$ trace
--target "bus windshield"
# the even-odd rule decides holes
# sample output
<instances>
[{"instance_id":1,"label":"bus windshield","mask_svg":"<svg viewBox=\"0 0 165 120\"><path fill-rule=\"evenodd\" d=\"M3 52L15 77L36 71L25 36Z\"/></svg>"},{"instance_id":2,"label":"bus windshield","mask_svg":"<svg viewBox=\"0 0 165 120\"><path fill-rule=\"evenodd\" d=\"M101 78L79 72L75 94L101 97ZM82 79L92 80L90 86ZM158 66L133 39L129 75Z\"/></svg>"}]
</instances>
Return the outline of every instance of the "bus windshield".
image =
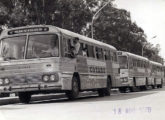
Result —
<instances>
[{"instance_id":1,"label":"bus windshield","mask_svg":"<svg viewBox=\"0 0 165 120\"><path fill-rule=\"evenodd\" d=\"M23 59L24 55L25 46L26 40L26 36L20 36L16 37L13 37L2 39L1 56L1 58L2 56L4 60L12 60L19 59Z\"/></svg>"},{"instance_id":2,"label":"bus windshield","mask_svg":"<svg viewBox=\"0 0 165 120\"><path fill-rule=\"evenodd\" d=\"M51 34L47 35L30 35L29 38L28 44L27 55L27 59L38 58L54 57L58 57L59 55L59 44L58 35L55 34L51 35L53 34L49 35Z\"/></svg>"},{"instance_id":3,"label":"bus windshield","mask_svg":"<svg viewBox=\"0 0 165 120\"><path fill-rule=\"evenodd\" d=\"M127 60L127 56L121 56L117 57L119 58L119 64L121 69L127 69L128 67Z\"/></svg>"},{"instance_id":4,"label":"bus windshield","mask_svg":"<svg viewBox=\"0 0 165 120\"><path fill-rule=\"evenodd\" d=\"M26 41L27 36L21 36L6 38L2 39L2 41L1 46L2 44L1 51L1 57L5 60L13 60L24 59L24 56L27 56L25 57L26 59L39 58L54 57L58 57L59 55L59 42L58 35L54 34L49 34L47 35L29 35L28 40ZM27 43L27 46L26 44ZM26 46L28 47L25 47Z\"/></svg>"}]
</instances>

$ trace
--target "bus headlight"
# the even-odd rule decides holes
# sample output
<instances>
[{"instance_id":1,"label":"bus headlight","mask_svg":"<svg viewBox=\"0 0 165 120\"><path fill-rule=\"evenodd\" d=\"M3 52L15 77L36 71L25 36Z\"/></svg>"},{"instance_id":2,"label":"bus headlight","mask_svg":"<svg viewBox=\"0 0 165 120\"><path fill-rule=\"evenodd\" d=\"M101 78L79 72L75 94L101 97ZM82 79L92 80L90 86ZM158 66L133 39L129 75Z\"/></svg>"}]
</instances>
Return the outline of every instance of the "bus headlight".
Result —
<instances>
[{"instance_id":1,"label":"bus headlight","mask_svg":"<svg viewBox=\"0 0 165 120\"><path fill-rule=\"evenodd\" d=\"M128 82L127 78L125 78L124 81L127 82Z\"/></svg>"},{"instance_id":2,"label":"bus headlight","mask_svg":"<svg viewBox=\"0 0 165 120\"><path fill-rule=\"evenodd\" d=\"M57 82L59 79L58 73L57 73L50 75L50 81Z\"/></svg>"},{"instance_id":3,"label":"bus headlight","mask_svg":"<svg viewBox=\"0 0 165 120\"><path fill-rule=\"evenodd\" d=\"M48 82L49 80L49 76L48 75L44 75L43 78L42 78L44 82Z\"/></svg>"},{"instance_id":4,"label":"bus headlight","mask_svg":"<svg viewBox=\"0 0 165 120\"><path fill-rule=\"evenodd\" d=\"M50 81L55 81L56 80L56 76L54 75L50 75Z\"/></svg>"},{"instance_id":5,"label":"bus headlight","mask_svg":"<svg viewBox=\"0 0 165 120\"><path fill-rule=\"evenodd\" d=\"M8 78L5 78L4 80L4 84L9 84L10 82Z\"/></svg>"},{"instance_id":6,"label":"bus headlight","mask_svg":"<svg viewBox=\"0 0 165 120\"><path fill-rule=\"evenodd\" d=\"M122 82L128 82L128 78L126 76L125 78L121 78Z\"/></svg>"}]
</instances>

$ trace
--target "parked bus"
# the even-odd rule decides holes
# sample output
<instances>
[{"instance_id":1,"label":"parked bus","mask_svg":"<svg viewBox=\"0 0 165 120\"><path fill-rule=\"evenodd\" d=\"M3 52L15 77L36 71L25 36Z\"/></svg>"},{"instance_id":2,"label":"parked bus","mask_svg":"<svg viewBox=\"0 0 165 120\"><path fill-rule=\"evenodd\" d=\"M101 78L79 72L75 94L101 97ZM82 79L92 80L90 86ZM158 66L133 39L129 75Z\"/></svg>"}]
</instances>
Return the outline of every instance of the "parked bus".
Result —
<instances>
[{"instance_id":1,"label":"parked bus","mask_svg":"<svg viewBox=\"0 0 165 120\"><path fill-rule=\"evenodd\" d=\"M152 86L153 88L158 87L162 87L163 83L164 76L163 69L163 65L159 63L151 61L148 59L144 57L127 52L122 51L118 51L118 56L120 68L120 79L118 82L118 87L121 92L126 92L127 90L136 91L140 89L141 90L146 89L149 87L147 86Z\"/></svg>"},{"instance_id":2,"label":"parked bus","mask_svg":"<svg viewBox=\"0 0 165 120\"><path fill-rule=\"evenodd\" d=\"M41 93L61 92L65 92L69 99L76 99L80 91L88 91L86 90L98 91L99 96L110 95L111 86L115 86L116 82L116 79L119 79L119 72L118 74L119 65L117 61L117 52L116 48L112 46L95 40L75 33L70 31L53 26L45 25L36 25L34 26L30 26L8 29L2 32L0 39L0 43L1 47L0 51L1 55L0 70L0 93L18 93L19 98L22 103L29 103L31 99L31 95ZM72 51L77 50L70 44L73 44L75 38L79 39L79 50L77 54ZM53 54L49 50L53 44L57 48L52 51L57 51Z\"/></svg>"},{"instance_id":3,"label":"parked bus","mask_svg":"<svg viewBox=\"0 0 165 120\"><path fill-rule=\"evenodd\" d=\"M118 81L118 86L120 91L123 92L127 91L128 90L134 91L138 90L136 88L144 89L148 86L146 86L150 77L150 71L149 60L147 58L137 55L127 52L122 51L118 51L118 56L120 68L120 81Z\"/></svg>"},{"instance_id":4,"label":"parked bus","mask_svg":"<svg viewBox=\"0 0 165 120\"><path fill-rule=\"evenodd\" d=\"M152 85L152 88L159 87L157 88L162 88L163 87L164 75L164 66L163 68L162 64L152 61L150 61L150 65L151 71L150 75L151 77L151 81L150 85Z\"/></svg>"}]
</instances>

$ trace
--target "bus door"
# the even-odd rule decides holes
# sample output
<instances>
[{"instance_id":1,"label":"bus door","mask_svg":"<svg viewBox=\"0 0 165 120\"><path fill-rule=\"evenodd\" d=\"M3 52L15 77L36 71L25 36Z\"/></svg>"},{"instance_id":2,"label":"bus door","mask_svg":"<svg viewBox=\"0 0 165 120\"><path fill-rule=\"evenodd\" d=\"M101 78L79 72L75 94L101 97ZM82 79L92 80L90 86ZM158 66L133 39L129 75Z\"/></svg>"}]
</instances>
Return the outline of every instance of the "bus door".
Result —
<instances>
[{"instance_id":1,"label":"bus door","mask_svg":"<svg viewBox=\"0 0 165 120\"><path fill-rule=\"evenodd\" d=\"M107 74L108 75L110 75L112 84L112 86L115 86L116 84L114 79L112 78L114 78L113 75L114 74L113 69L112 60L112 56L109 50L104 50L104 58L106 62Z\"/></svg>"}]
</instances>

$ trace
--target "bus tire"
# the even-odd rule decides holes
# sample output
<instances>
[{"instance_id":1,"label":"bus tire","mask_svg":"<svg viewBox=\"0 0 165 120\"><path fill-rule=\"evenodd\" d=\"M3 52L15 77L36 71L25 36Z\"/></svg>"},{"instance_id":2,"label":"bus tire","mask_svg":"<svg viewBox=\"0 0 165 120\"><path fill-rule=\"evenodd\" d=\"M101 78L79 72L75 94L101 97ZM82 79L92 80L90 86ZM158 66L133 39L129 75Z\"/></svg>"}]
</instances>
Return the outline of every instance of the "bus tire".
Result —
<instances>
[{"instance_id":1,"label":"bus tire","mask_svg":"<svg viewBox=\"0 0 165 120\"><path fill-rule=\"evenodd\" d=\"M75 75L72 79L72 90L66 92L66 97L67 95L68 99L73 100L77 98L79 94L79 84L78 79Z\"/></svg>"},{"instance_id":2,"label":"bus tire","mask_svg":"<svg viewBox=\"0 0 165 120\"><path fill-rule=\"evenodd\" d=\"M146 78L144 89L145 90L149 89L148 88L148 78Z\"/></svg>"},{"instance_id":3,"label":"bus tire","mask_svg":"<svg viewBox=\"0 0 165 120\"><path fill-rule=\"evenodd\" d=\"M110 96L111 94L111 86L112 88L111 81L111 80L108 76L107 81L107 86L104 90L105 96Z\"/></svg>"},{"instance_id":4,"label":"bus tire","mask_svg":"<svg viewBox=\"0 0 165 120\"><path fill-rule=\"evenodd\" d=\"M137 78L133 77L133 86L131 88L131 92L137 92L136 79Z\"/></svg>"},{"instance_id":5,"label":"bus tire","mask_svg":"<svg viewBox=\"0 0 165 120\"><path fill-rule=\"evenodd\" d=\"M120 87L119 89L120 93L125 93L126 91L125 87Z\"/></svg>"},{"instance_id":6,"label":"bus tire","mask_svg":"<svg viewBox=\"0 0 165 120\"><path fill-rule=\"evenodd\" d=\"M28 104L30 102L31 98L31 93L27 92L19 92L18 94L20 102L23 103Z\"/></svg>"},{"instance_id":7,"label":"bus tire","mask_svg":"<svg viewBox=\"0 0 165 120\"><path fill-rule=\"evenodd\" d=\"M154 77L154 85L152 85L152 89L155 89L157 85L156 84L156 79Z\"/></svg>"},{"instance_id":8,"label":"bus tire","mask_svg":"<svg viewBox=\"0 0 165 120\"><path fill-rule=\"evenodd\" d=\"M163 88L163 80L161 80L160 88Z\"/></svg>"},{"instance_id":9,"label":"bus tire","mask_svg":"<svg viewBox=\"0 0 165 120\"><path fill-rule=\"evenodd\" d=\"M98 93L99 97L104 97L105 95L105 89L98 89Z\"/></svg>"}]
</instances>

